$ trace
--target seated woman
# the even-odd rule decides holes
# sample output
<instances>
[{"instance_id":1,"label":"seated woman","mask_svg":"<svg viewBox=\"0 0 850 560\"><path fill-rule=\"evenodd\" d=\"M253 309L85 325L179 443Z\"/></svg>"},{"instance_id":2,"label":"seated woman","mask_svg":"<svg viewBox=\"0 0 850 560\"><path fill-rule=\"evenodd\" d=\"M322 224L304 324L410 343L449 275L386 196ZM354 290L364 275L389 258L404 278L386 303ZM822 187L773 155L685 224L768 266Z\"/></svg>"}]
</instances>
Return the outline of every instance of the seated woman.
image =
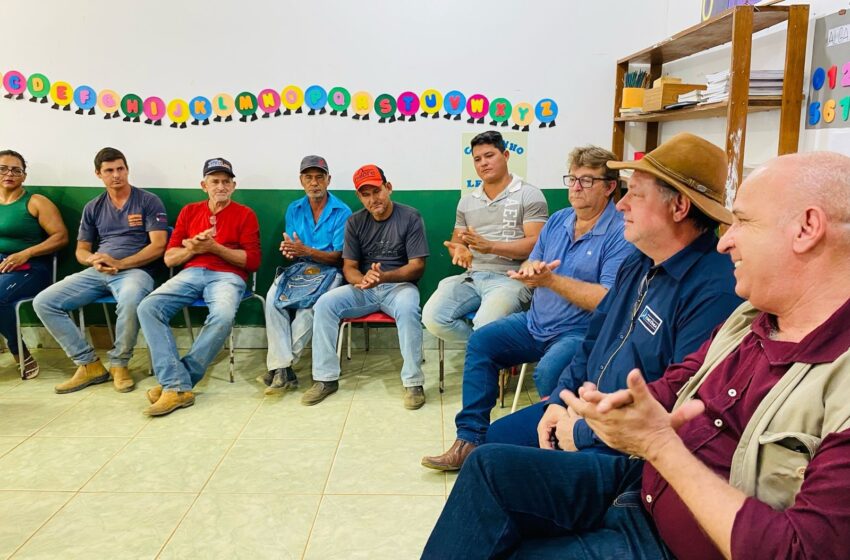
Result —
<instances>
[{"instance_id":1,"label":"seated woman","mask_svg":"<svg viewBox=\"0 0 850 560\"><path fill-rule=\"evenodd\" d=\"M68 232L57 207L47 197L29 192L22 187L26 176L26 163L22 155L12 150L1 150L0 155L0 334L6 339L8 346L16 361L24 360L22 379L32 379L39 374L39 366L26 347L18 348L14 307L17 301L34 296L52 282L52 272L51 254L68 245Z\"/></svg>"}]
</instances>

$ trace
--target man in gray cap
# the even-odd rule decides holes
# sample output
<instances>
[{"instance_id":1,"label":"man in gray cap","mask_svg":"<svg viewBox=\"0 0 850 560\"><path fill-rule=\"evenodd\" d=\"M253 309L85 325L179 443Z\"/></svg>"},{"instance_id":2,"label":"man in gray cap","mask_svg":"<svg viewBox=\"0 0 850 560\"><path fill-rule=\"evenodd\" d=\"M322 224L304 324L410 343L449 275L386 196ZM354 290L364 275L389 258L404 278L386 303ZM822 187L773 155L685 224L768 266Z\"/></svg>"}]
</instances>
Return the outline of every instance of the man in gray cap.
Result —
<instances>
[{"instance_id":1,"label":"man in gray cap","mask_svg":"<svg viewBox=\"0 0 850 560\"><path fill-rule=\"evenodd\" d=\"M267 385L266 394L273 394L298 387L298 381L292 367L312 337L313 315L312 304L325 292L344 283L341 272L345 222L352 212L346 204L327 190L331 180L326 158L309 154L302 159L300 167L300 181L306 195L289 204L285 217L285 225L280 250L284 257L295 262L286 268L280 267L266 298L265 318L268 341L267 372L257 379Z\"/></svg>"}]
</instances>

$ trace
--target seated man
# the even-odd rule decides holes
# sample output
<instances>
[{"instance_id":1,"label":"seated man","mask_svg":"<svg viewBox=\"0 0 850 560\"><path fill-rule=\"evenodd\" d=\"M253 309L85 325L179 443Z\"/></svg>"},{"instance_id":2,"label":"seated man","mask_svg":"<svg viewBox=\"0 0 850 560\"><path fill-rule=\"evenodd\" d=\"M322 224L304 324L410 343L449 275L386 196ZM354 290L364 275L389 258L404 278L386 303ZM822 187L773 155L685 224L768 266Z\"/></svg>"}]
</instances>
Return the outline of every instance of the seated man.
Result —
<instances>
[{"instance_id":1,"label":"seated man","mask_svg":"<svg viewBox=\"0 0 850 560\"><path fill-rule=\"evenodd\" d=\"M295 266L304 267L305 274L312 272L314 279L326 274L333 276L326 291L342 284L343 278L337 269L341 268L345 222L352 212L347 205L327 190L331 179L325 158L313 155L302 158L300 169L300 181L306 195L290 204L286 210L284 238L279 247L283 256L296 262ZM288 277L285 270L280 269L268 292L265 307L265 319L268 344L267 361L268 372L257 379L267 385L266 394L272 394L298 387L298 380L291 366L297 362L312 336L313 312L312 306L303 300L294 301L282 292L287 288L279 284ZM323 293L311 291L308 298L314 301Z\"/></svg>"},{"instance_id":2,"label":"seated man","mask_svg":"<svg viewBox=\"0 0 850 560\"><path fill-rule=\"evenodd\" d=\"M548 394L580 344L592 311L612 285L622 261L635 250L623 237L623 220L612 199L619 177L618 172L608 169L605 163L616 158L611 152L597 147L590 146L574 149L569 158L569 175L565 176L571 206L555 213L545 225L528 261L513 276L535 289L530 311L513 314L486 326L474 333L467 348L463 378L463 407L456 418L458 440L441 456L423 458L422 465L439 470L458 470L471 447L482 444L489 424L490 412L497 400L499 369L521 363L539 361L535 371L535 380L541 395Z\"/></svg>"},{"instance_id":3,"label":"seated man","mask_svg":"<svg viewBox=\"0 0 850 560\"><path fill-rule=\"evenodd\" d=\"M55 393L69 393L112 379L116 392L131 392L135 385L128 368L139 330L137 308L142 299L150 293L154 285L152 271L154 264L162 255L167 242L168 221L163 202L155 195L131 185L128 180L129 168L124 154L113 148L103 148L94 158L95 173L105 186L105 192L85 205L81 218L75 255L79 263L89 268L68 276L39 293L32 302L36 313L48 331L78 367L72 378L55 386ZM111 368L107 371L86 339L68 313L111 294L117 302L114 346L108 353Z\"/></svg>"},{"instance_id":4,"label":"seated man","mask_svg":"<svg viewBox=\"0 0 850 560\"><path fill-rule=\"evenodd\" d=\"M725 152L699 137L684 133L675 136L648 154L644 167L630 176L628 193L616 205L624 214L624 237L639 250L625 260L613 286L594 313L580 348L561 376L551 398L499 420L489 428L486 442L500 442L552 448L551 432L558 420L569 414L557 396L563 387L575 389L587 380L602 381L603 387L616 389L626 386L623 369L640 365L653 380L660 377L666 367L694 350L741 302L735 294L731 263L715 250L717 222L731 222L731 215L721 203L727 166ZM576 422L576 442L560 441L560 447L566 449L592 447L597 443L587 432L583 422ZM625 164L609 162L608 167L619 168Z\"/></svg>"},{"instance_id":5,"label":"seated man","mask_svg":"<svg viewBox=\"0 0 850 560\"><path fill-rule=\"evenodd\" d=\"M353 178L355 189L364 209L354 213L346 222L343 256L343 273L349 285L341 286L320 297L314 308L314 333L312 351L312 376L315 384L302 396L302 404L309 406L317 404L338 390L340 367L336 346L340 320L349 317L358 317L381 310L396 320L400 349L404 361L401 373L404 390L403 402L406 409L419 409L426 403L423 389L421 313L419 306L419 293L416 283L424 272L428 251L423 220L417 210L391 201L392 185L378 166L366 164L355 172Z\"/></svg>"},{"instance_id":6,"label":"seated man","mask_svg":"<svg viewBox=\"0 0 850 560\"><path fill-rule=\"evenodd\" d=\"M519 547L518 556L583 557L582 552L591 549L600 557L661 558L846 558L850 527L850 399L849 353L850 285L847 280L850 257L850 157L824 152L781 156L755 172L742 184L732 209L736 219L717 246L734 261L737 293L747 299L699 350L666 371L663 378L647 386L638 369L628 373L628 388L606 395L590 384L580 389L580 398L565 390L561 396L603 442L625 453L647 461L625 460L615 474L599 468L601 454L559 453L501 445L486 445L467 460L422 558L475 558L506 557Z\"/></svg>"},{"instance_id":7,"label":"seated man","mask_svg":"<svg viewBox=\"0 0 850 560\"><path fill-rule=\"evenodd\" d=\"M203 377L207 368L222 347L232 328L236 313L244 292L248 275L259 268L261 258L258 221L252 209L232 201L231 197L236 187L232 165L222 157L206 160L200 185L210 199L185 206L179 214L164 259L167 266L172 267L183 265L184 269L145 298L138 310L140 323L150 351L154 372L160 384L146 392L151 405L144 412L151 416L161 416L195 403L192 389ZM173 314L202 297L209 309L204 325L187 354L181 359L169 324Z\"/></svg>"},{"instance_id":8,"label":"seated man","mask_svg":"<svg viewBox=\"0 0 850 560\"><path fill-rule=\"evenodd\" d=\"M516 270L529 255L548 216L548 207L542 192L508 171L509 153L500 132L490 131L476 135L470 142L475 170L484 183L468 195L462 197L457 207L455 225L451 240L444 243L454 264L467 268L467 273L444 278L423 308L423 324L435 337L452 342L465 342L473 330L526 307L531 298L531 290L521 282L506 275L510 269ZM476 312L471 327L464 318L469 312Z\"/></svg>"}]
</instances>

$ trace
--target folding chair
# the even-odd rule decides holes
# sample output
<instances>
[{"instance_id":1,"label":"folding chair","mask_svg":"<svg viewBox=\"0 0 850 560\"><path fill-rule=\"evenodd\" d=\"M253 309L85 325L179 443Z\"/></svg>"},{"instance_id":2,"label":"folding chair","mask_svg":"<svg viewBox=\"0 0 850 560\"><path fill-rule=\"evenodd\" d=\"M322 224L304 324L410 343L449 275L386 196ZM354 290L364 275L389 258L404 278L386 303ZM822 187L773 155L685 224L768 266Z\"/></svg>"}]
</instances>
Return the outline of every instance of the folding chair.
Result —
<instances>
[{"instance_id":1,"label":"folding chair","mask_svg":"<svg viewBox=\"0 0 850 560\"><path fill-rule=\"evenodd\" d=\"M20 311L22 304L27 303L31 303L34 299L34 297L29 297L18 300L15 304L16 326L16 333L19 352L19 365L22 379L24 375L24 365L23 348L22 333ZM54 252L52 259L52 283L56 284L57 278L57 271L58 257Z\"/></svg>"}]
</instances>

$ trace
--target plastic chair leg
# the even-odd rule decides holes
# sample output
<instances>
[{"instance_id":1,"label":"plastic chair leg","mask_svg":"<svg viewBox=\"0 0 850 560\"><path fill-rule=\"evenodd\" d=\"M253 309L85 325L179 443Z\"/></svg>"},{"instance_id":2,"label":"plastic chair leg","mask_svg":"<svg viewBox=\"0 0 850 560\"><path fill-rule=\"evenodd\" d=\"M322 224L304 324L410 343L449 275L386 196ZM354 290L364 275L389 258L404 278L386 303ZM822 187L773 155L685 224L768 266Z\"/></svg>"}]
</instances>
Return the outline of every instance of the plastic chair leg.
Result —
<instances>
[{"instance_id":1,"label":"plastic chair leg","mask_svg":"<svg viewBox=\"0 0 850 560\"><path fill-rule=\"evenodd\" d=\"M235 356L234 347L234 329L232 328L229 335L229 379L230 383L234 383Z\"/></svg>"},{"instance_id":2,"label":"plastic chair leg","mask_svg":"<svg viewBox=\"0 0 850 560\"><path fill-rule=\"evenodd\" d=\"M515 412L517 408L519 398L522 390L524 378L528 367L528 363L523 363L521 368L511 409L511 413Z\"/></svg>"},{"instance_id":3,"label":"plastic chair leg","mask_svg":"<svg viewBox=\"0 0 850 560\"><path fill-rule=\"evenodd\" d=\"M438 348L439 374L439 392L442 393L444 392L444 372L445 350L445 342L441 339L437 338Z\"/></svg>"}]
</instances>

